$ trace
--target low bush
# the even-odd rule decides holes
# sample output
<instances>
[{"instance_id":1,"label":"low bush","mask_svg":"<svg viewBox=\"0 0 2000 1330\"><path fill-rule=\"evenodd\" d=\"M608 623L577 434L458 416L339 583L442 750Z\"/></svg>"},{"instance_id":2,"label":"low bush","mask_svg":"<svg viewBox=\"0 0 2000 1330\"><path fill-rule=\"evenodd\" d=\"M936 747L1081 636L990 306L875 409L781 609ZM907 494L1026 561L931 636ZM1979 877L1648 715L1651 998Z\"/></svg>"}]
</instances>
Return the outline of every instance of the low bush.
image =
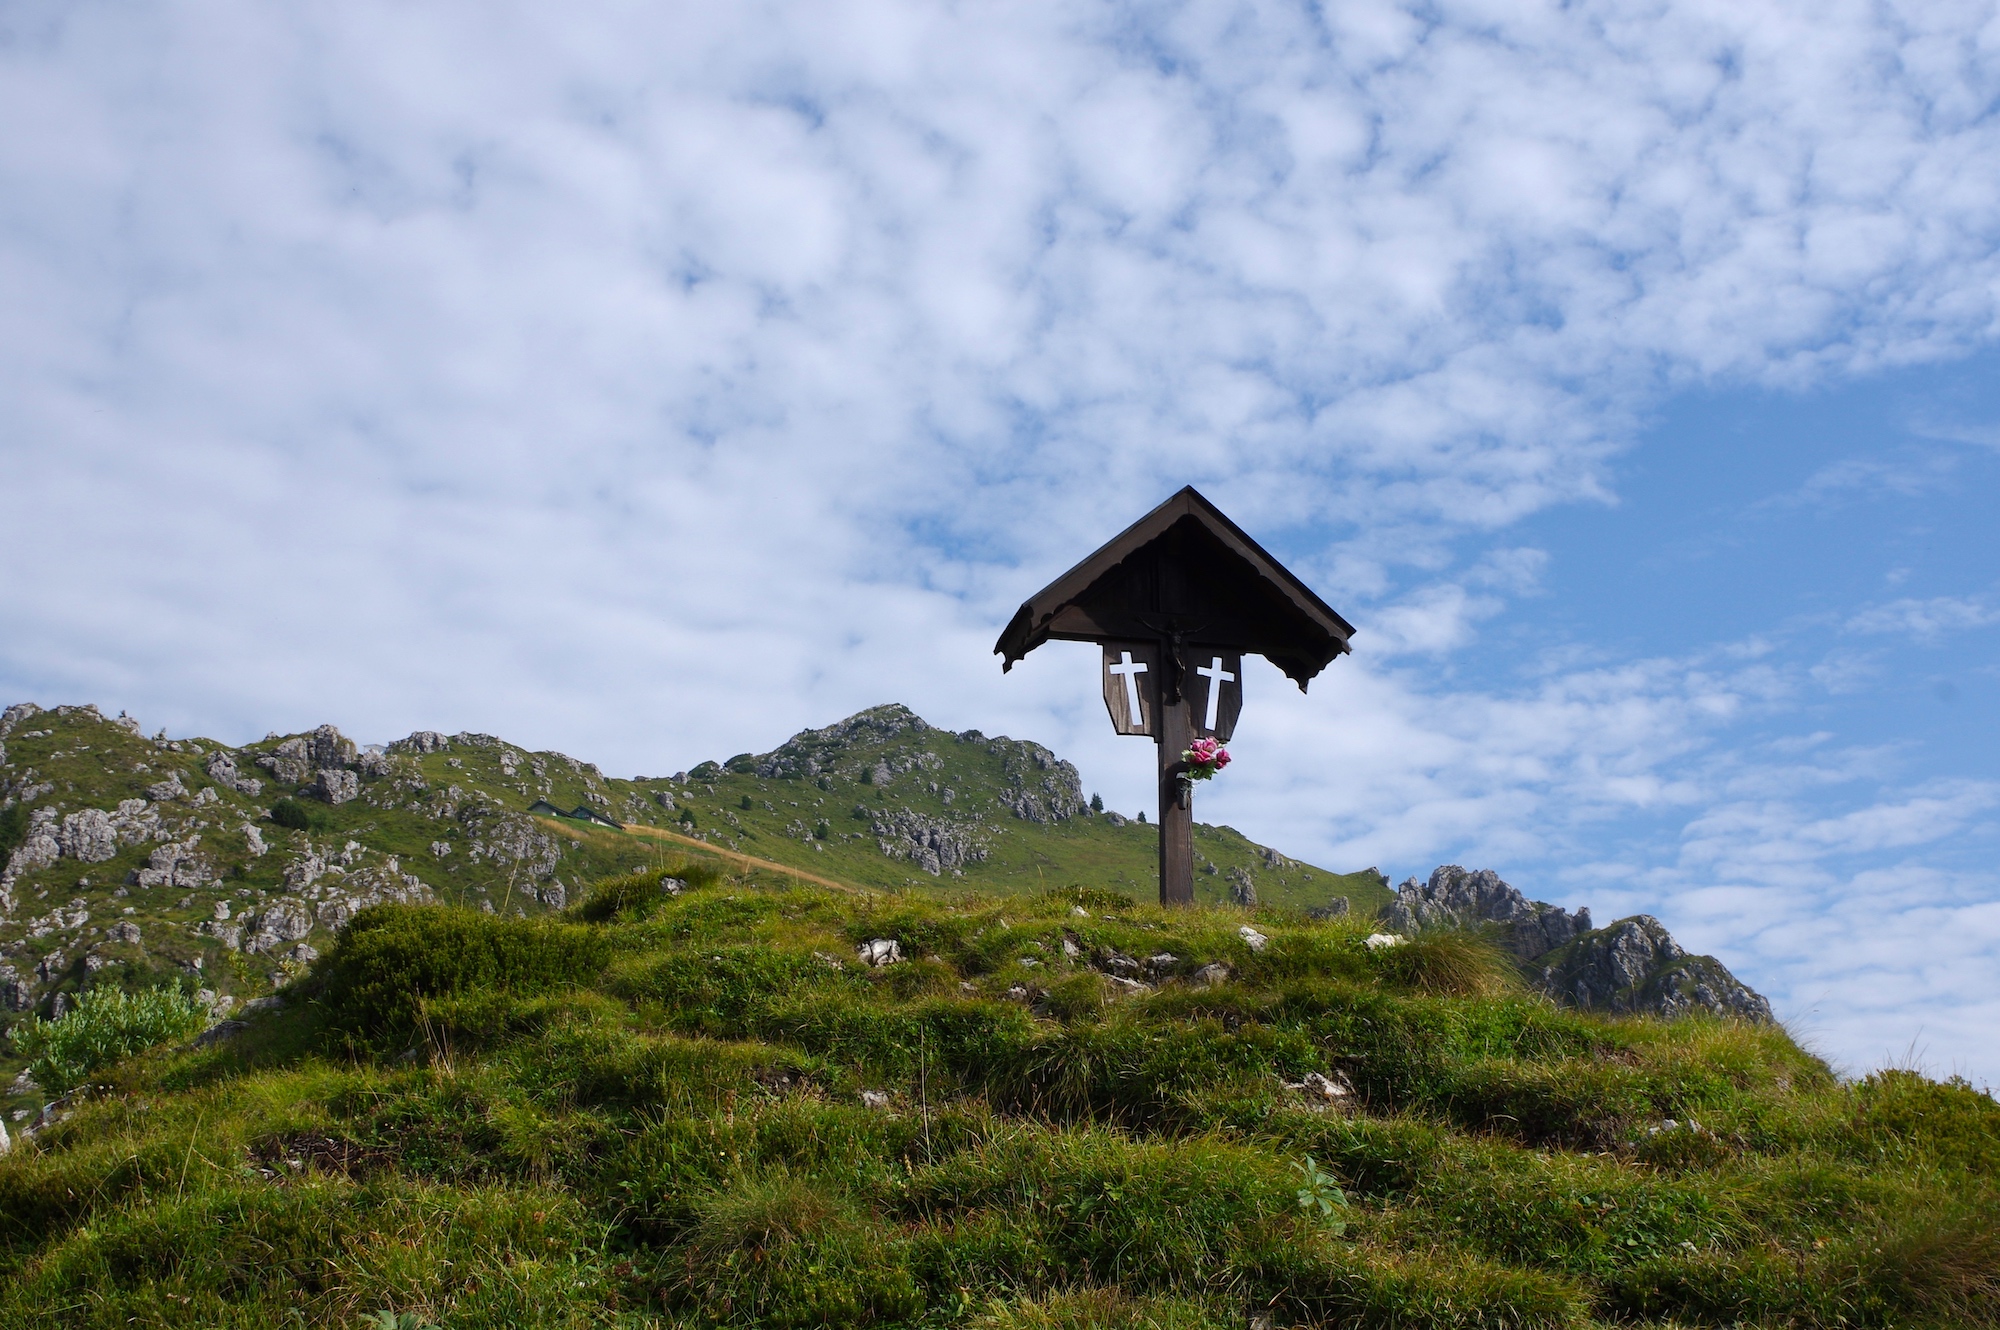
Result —
<instances>
[{"instance_id":1,"label":"low bush","mask_svg":"<svg viewBox=\"0 0 2000 1330\"><path fill-rule=\"evenodd\" d=\"M406 1033L414 1024L425 1000L471 990L495 990L520 995L551 992L590 981L603 972L611 957L611 944L601 930L544 919L501 919L467 909L391 904L368 907L350 921L319 970L325 1001L338 1027L363 1035Z\"/></svg>"},{"instance_id":2,"label":"low bush","mask_svg":"<svg viewBox=\"0 0 2000 1330\"><path fill-rule=\"evenodd\" d=\"M80 1085L94 1073L136 1053L165 1043L188 1039L205 1027L210 1016L206 1005L180 989L164 987L134 994L107 987L84 992L71 1010L50 1022L31 1015L9 1031L17 1051L28 1060L28 1070L38 1085L52 1095L60 1095Z\"/></svg>"},{"instance_id":3,"label":"low bush","mask_svg":"<svg viewBox=\"0 0 2000 1330\"><path fill-rule=\"evenodd\" d=\"M324 827L327 822L326 814L311 809L291 797L282 797L275 802L269 812L273 823L288 830L307 831Z\"/></svg>"}]
</instances>

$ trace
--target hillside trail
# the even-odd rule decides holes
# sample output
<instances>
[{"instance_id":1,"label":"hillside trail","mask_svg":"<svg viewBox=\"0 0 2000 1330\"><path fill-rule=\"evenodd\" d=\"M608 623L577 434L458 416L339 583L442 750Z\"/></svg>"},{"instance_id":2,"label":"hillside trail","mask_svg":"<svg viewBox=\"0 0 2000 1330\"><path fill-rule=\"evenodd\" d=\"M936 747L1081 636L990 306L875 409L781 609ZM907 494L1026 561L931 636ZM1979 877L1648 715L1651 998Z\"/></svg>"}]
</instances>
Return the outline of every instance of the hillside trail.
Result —
<instances>
[{"instance_id":1,"label":"hillside trail","mask_svg":"<svg viewBox=\"0 0 2000 1330\"><path fill-rule=\"evenodd\" d=\"M696 838L658 828L634 824L622 828L625 833L658 839L687 846L748 868L764 869L851 894L871 894L866 889L773 861L724 849ZM537 817L536 821L575 840L582 840L587 833L565 825L553 818Z\"/></svg>"}]
</instances>

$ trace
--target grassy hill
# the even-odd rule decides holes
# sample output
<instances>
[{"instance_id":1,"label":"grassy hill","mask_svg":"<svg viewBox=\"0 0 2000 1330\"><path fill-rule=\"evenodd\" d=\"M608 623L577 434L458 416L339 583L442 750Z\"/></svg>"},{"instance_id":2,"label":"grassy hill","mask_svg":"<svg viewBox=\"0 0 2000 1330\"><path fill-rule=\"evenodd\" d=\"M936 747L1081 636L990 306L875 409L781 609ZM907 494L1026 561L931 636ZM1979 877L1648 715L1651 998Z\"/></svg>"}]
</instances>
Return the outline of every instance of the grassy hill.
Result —
<instances>
[{"instance_id":1,"label":"grassy hill","mask_svg":"<svg viewBox=\"0 0 2000 1330\"><path fill-rule=\"evenodd\" d=\"M143 986L176 977L238 1001L263 995L302 971L354 912L383 901L433 901L511 915L560 909L588 879L650 865L694 843L842 883L887 889L964 888L1031 893L1072 884L1145 896L1155 892L1156 828L1089 809L1076 769L1035 743L937 730L901 706L882 707L796 738L773 753L705 763L677 776L627 782L563 754L527 751L490 735L418 733L378 751L361 751L331 728L233 747L207 739L150 738L91 707L11 708L0 726L0 854L13 853L0 878L0 1023L100 984ZM1272 902L1313 905L1344 896L1365 912L1390 898L1379 873L1333 874L1254 844L1230 828L1201 826L1196 837L1201 898L1219 902L1239 883ZM582 810L620 826L530 812L537 807ZM0 1086L19 1068L0 1048Z\"/></svg>"},{"instance_id":2,"label":"grassy hill","mask_svg":"<svg viewBox=\"0 0 2000 1330\"><path fill-rule=\"evenodd\" d=\"M2000 1105L1966 1087L1895 1072L1845 1086L1778 1029L1698 1017L1671 1022L1564 1011L1523 992L1511 966L1466 933L1371 950L1363 921L1213 905L1169 913L1110 892L869 894L675 860L679 895L664 895L655 872L607 882L554 918L389 904L362 913L271 1009L203 1047L176 1042L105 1068L0 1164L0 1327L710 1326L1177 1327L1991 1326L2000 1323Z\"/></svg>"}]
</instances>

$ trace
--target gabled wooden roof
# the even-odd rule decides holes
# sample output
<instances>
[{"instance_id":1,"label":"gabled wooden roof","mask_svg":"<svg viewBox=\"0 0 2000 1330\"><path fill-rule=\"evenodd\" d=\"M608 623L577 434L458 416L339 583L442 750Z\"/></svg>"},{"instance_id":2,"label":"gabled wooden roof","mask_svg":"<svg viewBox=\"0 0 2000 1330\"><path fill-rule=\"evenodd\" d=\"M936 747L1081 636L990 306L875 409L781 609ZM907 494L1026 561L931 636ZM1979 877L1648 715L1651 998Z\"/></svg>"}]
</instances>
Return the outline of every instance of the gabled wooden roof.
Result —
<instances>
[{"instance_id":1,"label":"gabled wooden roof","mask_svg":"<svg viewBox=\"0 0 2000 1330\"><path fill-rule=\"evenodd\" d=\"M1333 659L1347 651L1354 628L1193 488L1186 487L1022 604L995 645L1006 669L1048 639L1099 641L1179 636L1184 642L1263 655L1304 688Z\"/></svg>"}]
</instances>

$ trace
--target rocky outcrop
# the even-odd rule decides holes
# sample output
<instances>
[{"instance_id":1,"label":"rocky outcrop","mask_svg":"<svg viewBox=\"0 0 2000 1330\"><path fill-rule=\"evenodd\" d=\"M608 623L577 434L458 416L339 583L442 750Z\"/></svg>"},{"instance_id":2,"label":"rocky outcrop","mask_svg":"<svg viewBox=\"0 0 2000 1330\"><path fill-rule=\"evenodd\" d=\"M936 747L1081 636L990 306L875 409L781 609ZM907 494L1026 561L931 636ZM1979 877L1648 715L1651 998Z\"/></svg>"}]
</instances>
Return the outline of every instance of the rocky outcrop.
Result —
<instances>
[{"instance_id":1,"label":"rocky outcrop","mask_svg":"<svg viewBox=\"0 0 2000 1330\"><path fill-rule=\"evenodd\" d=\"M931 727L907 707L896 703L866 710L833 725L815 730L801 731L776 750L757 758L732 759L732 763L740 762L762 779L810 779L837 767L850 748L887 741L906 734L919 735L931 731ZM859 769L852 776L860 780Z\"/></svg>"},{"instance_id":2,"label":"rocky outcrop","mask_svg":"<svg viewBox=\"0 0 2000 1330\"><path fill-rule=\"evenodd\" d=\"M14 850L8 861L7 869L10 875L53 866L62 854L62 846L55 824L56 814L54 809L38 809L32 815L26 838Z\"/></svg>"},{"instance_id":3,"label":"rocky outcrop","mask_svg":"<svg viewBox=\"0 0 2000 1330\"><path fill-rule=\"evenodd\" d=\"M1077 769L1037 743L1002 738L987 740L988 750L999 757L1012 789L1001 794L1001 800L1017 818L1043 824L1059 823L1084 813L1088 807Z\"/></svg>"},{"instance_id":4,"label":"rocky outcrop","mask_svg":"<svg viewBox=\"0 0 2000 1330\"><path fill-rule=\"evenodd\" d=\"M990 854L976 827L941 819L928 818L909 809L893 809L878 813L870 828L878 840L878 847L885 856L906 861L935 877L969 863L985 860Z\"/></svg>"},{"instance_id":5,"label":"rocky outcrop","mask_svg":"<svg viewBox=\"0 0 2000 1330\"><path fill-rule=\"evenodd\" d=\"M1453 864L1436 868L1426 883L1412 877L1399 886L1396 898L1379 915L1397 933L1411 934L1425 928L1469 928L1496 924L1503 944L1517 959L1526 960L1540 955L1592 928L1588 908L1570 914L1557 906L1530 901L1491 870L1468 871Z\"/></svg>"},{"instance_id":6,"label":"rocky outcrop","mask_svg":"<svg viewBox=\"0 0 2000 1330\"><path fill-rule=\"evenodd\" d=\"M136 871L133 881L142 888L165 887L179 889L197 887L209 881L211 876L209 865L195 852L196 842L192 840L185 843L170 842L155 849L150 853L147 867Z\"/></svg>"},{"instance_id":7,"label":"rocky outcrop","mask_svg":"<svg viewBox=\"0 0 2000 1330\"><path fill-rule=\"evenodd\" d=\"M351 801L359 795L360 789L359 778L354 771L335 768L326 768L320 770L310 792L329 804L338 805Z\"/></svg>"},{"instance_id":8,"label":"rocky outcrop","mask_svg":"<svg viewBox=\"0 0 2000 1330\"><path fill-rule=\"evenodd\" d=\"M262 781L241 775L232 754L218 750L207 757L205 769L210 779L217 784L254 798L261 794Z\"/></svg>"},{"instance_id":9,"label":"rocky outcrop","mask_svg":"<svg viewBox=\"0 0 2000 1330\"><path fill-rule=\"evenodd\" d=\"M270 752L259 756L255 761L282 783L296 786L304 783L318 772L352 767L356 760L356 746L330 724L324 724L307 734L285 739Z\"/></svg>"},{"instance_id":10,"label":"rocky outcrop","mask_svg":"<svg viewBox=\"0 0 2000 1330\"><path fill-rule=\"evenodd\" d=\"M1768 1001L1736 979L1718 959L1685 952L1657 919L1640 914L1594 930L1587 907L1571 913L1558 906L1530 900L1490 870L1468 871L1454 864L1438 867L1426 882L1408 878L1379 916L1397 935L1413 935L1428 929L1474 929L1486 932L1514 957L1532 984L1560 1002L1580 1008L1671 1017L1701 1012L1768 1023L1774 1018Z\"/></svg>"},{"instance_id":11,"label":"rocky outcrop","mask_svg":"<svg viewBox=\"0 0 2000 1330\"><path fill-rule=\"evenodd\" d=\"M1535 960L1533 978L1544 991L1578 1007L1628 1013L1645 1012L1671 1017L1696 1012L1731 1015L1766 1024L1774 1019L1768 1001L1740 982L1715 958L1690 954L1678 945L1666 928L1651 916L1638 915L1585 934Z\"/></svg>"},{"instance_id":12,"label":"rocky outcrop","mask_svg":"<svg viewBox=\"0 0 2000 1330\"><path fill-rule=\"evenodd\" d=\"M118 851L118 835L110 815L99 809L84 809L64 816L58 837L63 855L84 862L101 862L114 858Z\"/></svg>"}]
</instances>

